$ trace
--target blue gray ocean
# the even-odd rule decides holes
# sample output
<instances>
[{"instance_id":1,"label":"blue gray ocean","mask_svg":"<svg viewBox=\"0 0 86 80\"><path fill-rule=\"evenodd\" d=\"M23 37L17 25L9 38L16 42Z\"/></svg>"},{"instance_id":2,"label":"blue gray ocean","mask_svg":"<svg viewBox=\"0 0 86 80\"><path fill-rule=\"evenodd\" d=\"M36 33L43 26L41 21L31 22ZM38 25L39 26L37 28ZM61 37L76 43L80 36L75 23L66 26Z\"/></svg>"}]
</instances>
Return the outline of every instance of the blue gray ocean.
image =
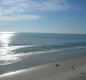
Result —
<instances>
[{"instance_id":1,"label":"blue gray ocean","mask_svg":"<svg viewBox=\"0 0 86 80\"><path fill-rule=\"evenodd\" d=\"M30 67L39 65L51 62L64 60L78 57L82 56L86 56L86 35L78 34L63 34L47 33L0 33L0 74L4 74L5 73L14 71L28 68Z\"/></svg>"}]
</instances>

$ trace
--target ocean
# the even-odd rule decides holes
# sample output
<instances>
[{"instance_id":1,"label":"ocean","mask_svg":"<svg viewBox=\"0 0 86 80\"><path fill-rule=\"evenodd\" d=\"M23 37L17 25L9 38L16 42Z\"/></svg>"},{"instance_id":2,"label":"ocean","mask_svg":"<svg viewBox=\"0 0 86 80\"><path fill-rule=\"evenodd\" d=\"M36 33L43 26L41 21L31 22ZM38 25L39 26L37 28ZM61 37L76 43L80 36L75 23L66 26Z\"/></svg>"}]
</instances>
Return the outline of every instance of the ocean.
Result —
<instances>
[{"instance_id":1,"label":"ocean","mask_svg":"<svg viewBox=\"0 0 86 80\"><path fill-rule=\"evenodd\" d=\"M6 33L2 32L4 33L0 33L0 75L5 73L19 70L23 69L27 69L27 68L43 64L51 62L64 60L69 59L70 59L82 56L86 56L86 35L82 34L65 34L49 33Z\"/></svg>"}]
</instances>

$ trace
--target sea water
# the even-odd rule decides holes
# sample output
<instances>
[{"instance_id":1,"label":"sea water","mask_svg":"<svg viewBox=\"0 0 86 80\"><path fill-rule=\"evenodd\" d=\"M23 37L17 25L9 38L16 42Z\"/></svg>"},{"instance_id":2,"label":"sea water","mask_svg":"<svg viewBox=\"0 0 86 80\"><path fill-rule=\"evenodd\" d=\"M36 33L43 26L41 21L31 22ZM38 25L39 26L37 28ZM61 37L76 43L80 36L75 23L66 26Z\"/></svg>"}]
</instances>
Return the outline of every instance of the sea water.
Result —
<instances>
[{"instance_id":1,"label":"sea water","mask_svg":"<svg viewBox=\"0 0 86 80\"><path fill-rule=\"evenodd\" d=\"M64 34L48 33L0 33L0 74L6 73L7 72L19 70L28 68L30 67L39 65L55 61L63 60L68 59L75 58L77 57L86 55L86 35L78 34Z\"/></svg>"}]
</instances>

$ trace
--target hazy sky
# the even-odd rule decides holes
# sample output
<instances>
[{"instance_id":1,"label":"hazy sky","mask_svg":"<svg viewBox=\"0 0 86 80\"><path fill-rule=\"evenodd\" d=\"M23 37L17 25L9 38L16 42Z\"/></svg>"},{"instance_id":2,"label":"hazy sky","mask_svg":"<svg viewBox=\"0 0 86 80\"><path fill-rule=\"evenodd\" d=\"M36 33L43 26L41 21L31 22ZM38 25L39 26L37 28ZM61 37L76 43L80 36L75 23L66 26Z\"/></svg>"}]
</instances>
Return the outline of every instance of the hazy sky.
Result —
<instances>
[{"instance_id":1,"label":"hazy sky","mask_svg":"<svg viewBox=\"0 0 86 80\"><path fill-rule=\"evenodd\" d=\"M14 32L47 32L51 33L49 32L60 33L73 33L86 34L86 0L0 0L0 32L6 31L7 32L9 31Z\"/></svg>"}]
</instances>

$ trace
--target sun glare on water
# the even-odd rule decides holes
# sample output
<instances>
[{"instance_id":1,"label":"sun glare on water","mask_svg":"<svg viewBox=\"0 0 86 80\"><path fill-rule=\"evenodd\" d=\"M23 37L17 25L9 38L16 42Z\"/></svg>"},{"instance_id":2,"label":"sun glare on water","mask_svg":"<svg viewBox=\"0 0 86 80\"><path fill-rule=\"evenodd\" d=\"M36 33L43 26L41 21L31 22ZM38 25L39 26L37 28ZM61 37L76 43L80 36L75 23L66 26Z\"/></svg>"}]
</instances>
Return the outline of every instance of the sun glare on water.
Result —
<instances>
[{"instance_id":1,"label":"sun glare on water","mask_svg":"<svg viewBox=\"0 0 86 80\"><path fill-rule=\"evenodd\" d=\"M10 43L11 45L11 40L13 39L11 39L15 34L12 32L1 32L0 35L0 65L3 65L13 63L13 61L16 61L17 57L12 55L12 51L11 53L12 50L12 47L9 46Z\"/></svg>"},{"instance_id":2,"label":"sun glare on water","mask_svg":"<svg viewBox=\"0 0 86 80\"><path fill-rule=\"evenodd\" d=\"M1 46L8 47L9 43L10 45L11 39L11 37L15 34L11 33L1 33L0 36L0 43L3 45Z\"/></svg>"}]
</instances>

